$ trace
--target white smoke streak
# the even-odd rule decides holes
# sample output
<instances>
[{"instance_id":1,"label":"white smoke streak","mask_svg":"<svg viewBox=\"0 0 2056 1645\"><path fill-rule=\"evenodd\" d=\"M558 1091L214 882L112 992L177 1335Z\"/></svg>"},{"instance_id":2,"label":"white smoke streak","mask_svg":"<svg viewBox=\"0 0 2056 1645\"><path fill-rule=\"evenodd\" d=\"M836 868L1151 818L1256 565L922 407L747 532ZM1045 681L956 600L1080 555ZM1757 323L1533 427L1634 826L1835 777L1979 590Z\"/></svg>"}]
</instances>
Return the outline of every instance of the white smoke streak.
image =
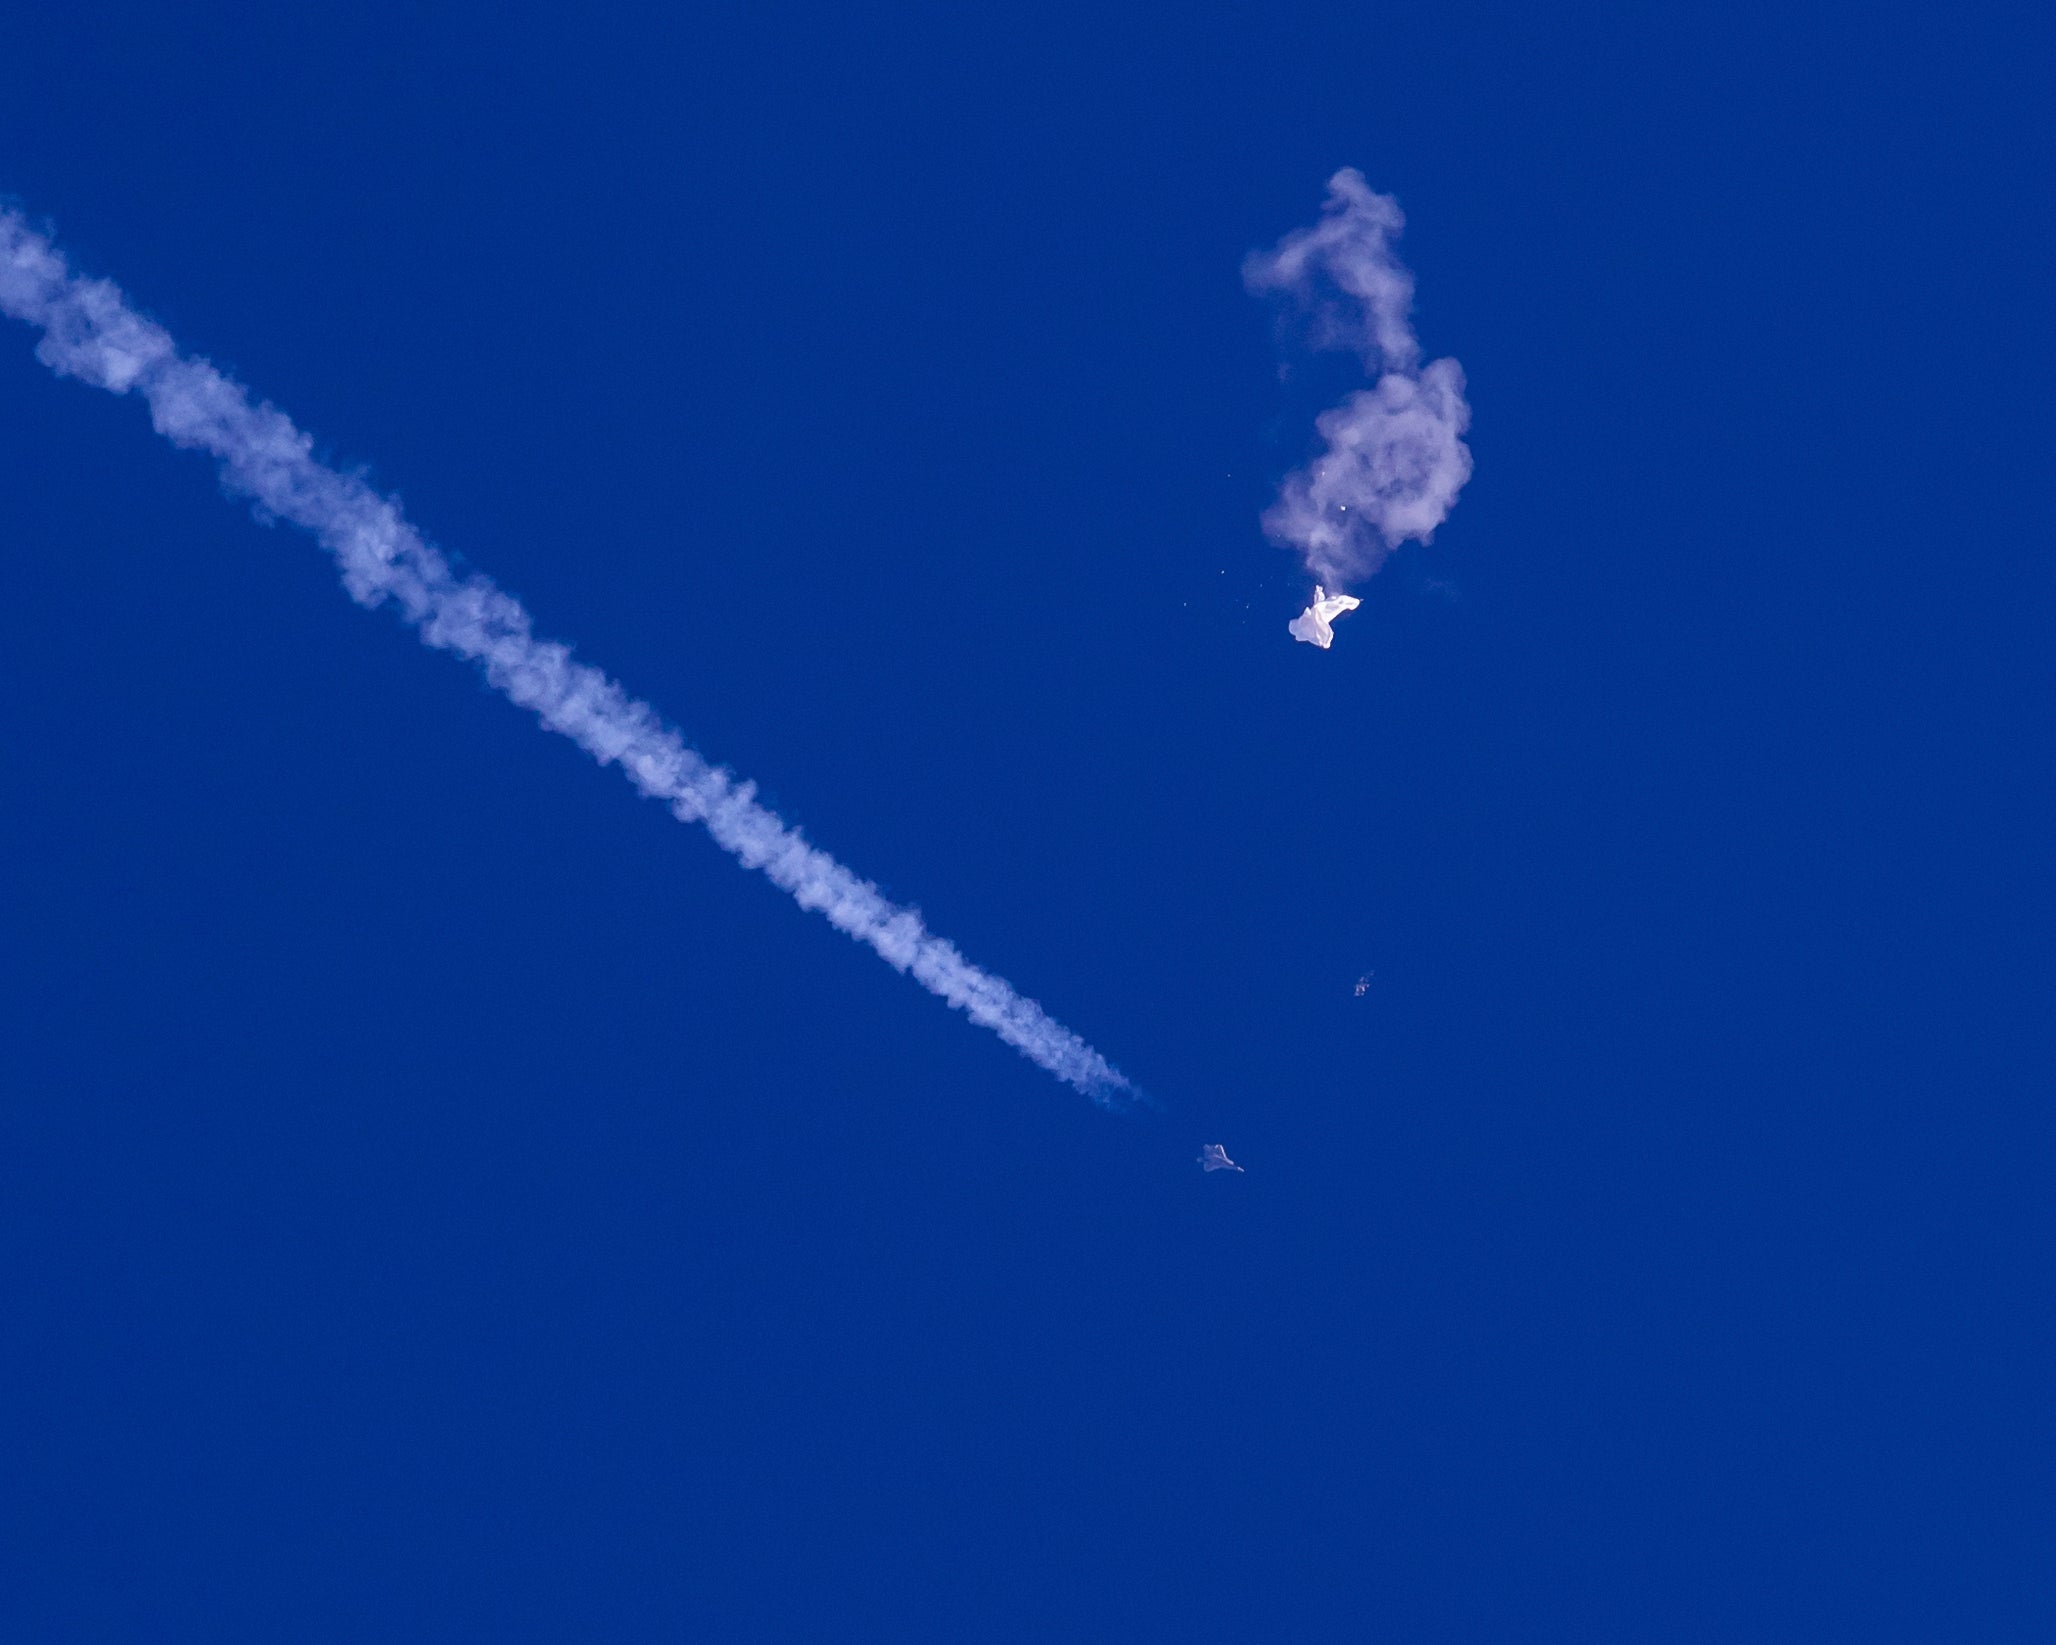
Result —
<instances>
[{"instance_id":1,"label":"white smoke streak","mask_svg":"<svg viewBox=\"0 0 2056 1645\"><path fill-rule=\"evenodd\" d=\"M1372 191L1359 172L1346 167L1331 178L1321 221L1287 236L1272 252L1247 258L1243 274L1251 292L1280 292L1307 316L1313 346L1357 352L1377 381L1316 419L1326 447L1311 463L1287 476L1264 520L1265 533L1282 546L1297 548L1317 581L1337 588L1370 576L1404 540L1427 542L1450 511L1473 466L1461 437L1470 421L1461 367L1451 358L1422 365L1410 318L1414 281L1392 249L1405 221L1395 199Z\"/></svg>"},{"instance_id":2,"label":"white smoke streak","mask_svg":"<svg viewBox=\"0 0 2056 1645\"><path fill-rule=\"evenodd\" d=\"M260 513L307 529L335 557L350 596L368 608L391 602L427 644L475 661L494 687L604 764L617 764L641 793L664 801L680 821L701 823L724 849L1038 1064L1106 1108L1141 1096L1102 1056L1002 980L972 965L948 942L928 932L917 912L894 904L754 800L755 786L704 760L651 708L560 644L536 638L522 604L480 575L457 573L387 499L313 458L311 437L202 359L181 354L166 331L137 313L112 282L79 278L50 242L13 211L0 207L0 312L41 330L36 356L51 369L115 393L140 392L160 435L216 457L225 489L250 498Z\"/></svg>"}]
</instances>

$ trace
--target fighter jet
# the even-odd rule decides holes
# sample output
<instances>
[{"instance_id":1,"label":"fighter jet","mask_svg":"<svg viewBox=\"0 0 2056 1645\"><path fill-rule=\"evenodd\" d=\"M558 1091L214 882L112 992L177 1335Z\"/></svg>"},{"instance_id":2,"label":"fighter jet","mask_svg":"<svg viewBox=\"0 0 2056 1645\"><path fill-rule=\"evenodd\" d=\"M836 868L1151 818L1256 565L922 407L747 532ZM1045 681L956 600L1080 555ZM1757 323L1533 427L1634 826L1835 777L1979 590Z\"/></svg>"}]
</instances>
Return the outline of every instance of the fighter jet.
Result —
<instances>
[{"instance_id":1,"label":"fighter jet","mask_svg":"<svg viewBox=\"0 0 2056 1645\"><path fill-rule=\"evenodd\" d=\"M1228 1157L1222 1144L1204 1145L1198 1160L1205 1171L1230 1170L1240 1172L1244 1169Z\"/></svg>"},{"instance_id":2,"label":"fighter jet","mask_svg":"<svg viewBox=\"0 0 2056 1645\"><path fill-rule=\"evenodd\" d=\"M1288 632L1297 640L1325 649L1330 647L1333 637L1331 620L1343 613L1357 608L1362 603L1358 598L1345 595L1328 595L1318 583L1315 588L1313 602L1307 610L1288 624Z\"/></svg>"}]
</instances>

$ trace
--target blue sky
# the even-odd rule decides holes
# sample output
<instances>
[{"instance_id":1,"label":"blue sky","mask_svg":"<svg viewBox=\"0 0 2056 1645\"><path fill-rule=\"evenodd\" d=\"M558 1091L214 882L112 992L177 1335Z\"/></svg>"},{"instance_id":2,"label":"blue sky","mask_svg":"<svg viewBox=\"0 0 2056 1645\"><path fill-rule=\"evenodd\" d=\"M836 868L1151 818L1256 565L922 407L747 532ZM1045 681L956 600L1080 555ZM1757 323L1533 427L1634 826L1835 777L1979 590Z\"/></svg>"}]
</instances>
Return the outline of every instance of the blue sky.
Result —
<instances>
[{"instance_id":1,"label":"blue sky","mask_svg":"<svg viewBox=\"0 0 2056 1645\"><path fill-rule=\"evenodd\" d=\"M26 1639L2045 1639L2050 1625L2046 852L2051 722L2045 40L2019 12L1248 8L1173 21L1139 8L524 12L370 5L328 17L185 5L44 9L0 25L0 185L179 338L285 408L321 443L839 855L1082 1034L1163 1101L1161 1114L1109 1116L949 1012L340 589L308 539L257 525L129 402L51 378L18 325L0 332L1 678L16 708L0 770L0 1234L14 1280L0 1345L0 1621ZM1308 579L1257 523L1341 378L1279 362L1241 261L1308 220L1341 164L1402 201L1422 346L1465 367L1476 473L1435 543L1394 557L1323 655L1284 636ZM1192 1155L1219 1139L1249 1173L1201 1175Z\"/></svg>"}]
</instances>

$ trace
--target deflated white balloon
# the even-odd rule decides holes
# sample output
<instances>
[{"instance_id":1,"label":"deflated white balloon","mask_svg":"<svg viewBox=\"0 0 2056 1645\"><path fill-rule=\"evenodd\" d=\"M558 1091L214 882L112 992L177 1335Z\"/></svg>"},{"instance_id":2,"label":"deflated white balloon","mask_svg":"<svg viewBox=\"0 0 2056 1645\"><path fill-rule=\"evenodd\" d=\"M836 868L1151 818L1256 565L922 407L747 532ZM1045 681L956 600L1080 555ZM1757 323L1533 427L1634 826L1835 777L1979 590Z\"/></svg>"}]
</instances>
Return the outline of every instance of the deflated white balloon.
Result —
<instances>
[{"instance_id":1,"label":"deflated white balloon","mask_svg":"<svg viewBox=\"0 0 2056 1645\"><path fill-rule=\"evenodd\" d=\"M1359 606L1359 598L1345 595L1328 595L1318 583L1315 588L1313 602L1306 611L1289 623L1288 631L1295 639L1325 649L1330 647L1333 638L1332 619Z\"/></svg>"}]
</instances>

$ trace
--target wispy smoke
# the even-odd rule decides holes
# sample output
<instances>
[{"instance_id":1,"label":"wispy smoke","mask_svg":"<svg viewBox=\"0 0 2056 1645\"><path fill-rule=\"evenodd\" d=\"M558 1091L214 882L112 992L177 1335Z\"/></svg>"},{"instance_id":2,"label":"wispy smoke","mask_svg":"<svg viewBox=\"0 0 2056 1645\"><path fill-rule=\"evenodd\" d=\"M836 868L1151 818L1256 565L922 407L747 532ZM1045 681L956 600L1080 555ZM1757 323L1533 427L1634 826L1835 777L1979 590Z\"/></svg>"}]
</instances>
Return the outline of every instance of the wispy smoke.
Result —
<instances>
[{"instance_id":1,"label":"wispy smoke","mask_svg":"<svg viewBox=\"0 0 2056 1645\"><path fill-rule=\"evenodd\" d=\"M1451 358L1420 365L1421 351L1409 320L1415 282L1392 250L1405 221L1395 199L1372 191L1359 172L1346 167L1331 178L1321 220L1245 261L1244 278L1251 292L1281 294L1305 317L1314 347L1356 352L1376 382L1316 419L1326 447L1311 463L1287 476L1262 523L1273 541L1299 550L1315 579L1334 588L1367 578L1402 541L1428 541L1451 509L1473 466L1461 437L1470 421L1461 367Z\"/></svg>"},{"instance_id":2,"label":"wispy smoke","mask_svg":"<svg viewBox=\"0 0 2056 1645\"><path fill-rule=\"evenodd\" d=\"M348 593L367 608L390 602L426 643L476 662L491 685L604 764L618 765L641 793L665 802L679 820L701 824L724 849L1047 1070L1105 1107L1120 1107L1141 1094L1103 1057L1002 980L970 964L950 943L929 933L917 913L892 903L754 799L755 786L704 760L652 709L558 643L537 638L522 604L480 575L459 573L408 523L394 503L313 458L311 437L200 358L182 355L167 332L137 313L112 283L78 277L51 244L13 211L0 209L0 312L40 329L37 357L55 371L119 394L136 389L148 403L156 430L178 446L202 449L217 458L225 489L250 498L261 515L290 522L312 533L337 561Z\"/></svg>"}]
</instances>

